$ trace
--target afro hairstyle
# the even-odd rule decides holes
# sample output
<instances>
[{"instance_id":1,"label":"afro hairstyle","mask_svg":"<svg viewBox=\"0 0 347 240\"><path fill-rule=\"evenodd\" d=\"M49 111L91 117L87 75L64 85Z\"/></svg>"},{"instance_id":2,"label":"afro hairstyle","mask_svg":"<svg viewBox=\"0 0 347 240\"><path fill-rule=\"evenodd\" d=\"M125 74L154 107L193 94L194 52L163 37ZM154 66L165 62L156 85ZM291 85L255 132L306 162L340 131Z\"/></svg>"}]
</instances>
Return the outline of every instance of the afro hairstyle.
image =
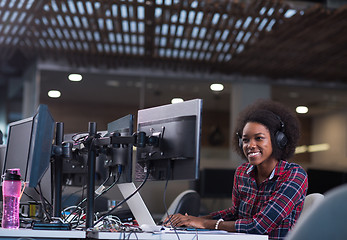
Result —
<instances>
[{"instance_id":1,"label":"afro hairstyle","mask_svg":"<svg viewBox=\"0 0 347 240\"><path fill-rule=\"evenodd\" d=\"M289 160L293 155L300 136L300 126L299 121L295 114L282 104L271 100L259 100L245 108L240 114L237 120L236 125L232 139L232 147L241 157L246 158L243 152L240 141L245 125L249 122L255 122L263 125L270 131L271 140L273 151L272 156L279 160ZM276 134L280 131L285 135L286 143L281 147L276 140Z\"/></svg>"}]
</instances>

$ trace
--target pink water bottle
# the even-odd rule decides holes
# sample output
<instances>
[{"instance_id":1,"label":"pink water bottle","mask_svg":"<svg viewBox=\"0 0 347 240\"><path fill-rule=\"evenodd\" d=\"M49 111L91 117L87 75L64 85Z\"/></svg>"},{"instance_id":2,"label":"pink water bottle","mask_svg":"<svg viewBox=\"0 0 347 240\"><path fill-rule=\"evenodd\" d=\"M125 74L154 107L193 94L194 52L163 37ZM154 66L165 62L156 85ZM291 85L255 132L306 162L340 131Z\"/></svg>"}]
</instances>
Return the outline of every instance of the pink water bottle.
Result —
<instances>
[{"instance_id":1,"label":"pink water bottle","mask_svg":"<svg viewBox=\"0 0 347 240\"><path fill-rule=\"evenodd\" d=\"M2 228L15 229L19 229L19 206L21 191L21 177L19 169L7 169L3 177L2 189L3 197L3 209L2 224Z\"/></svg>"}]
</instances>

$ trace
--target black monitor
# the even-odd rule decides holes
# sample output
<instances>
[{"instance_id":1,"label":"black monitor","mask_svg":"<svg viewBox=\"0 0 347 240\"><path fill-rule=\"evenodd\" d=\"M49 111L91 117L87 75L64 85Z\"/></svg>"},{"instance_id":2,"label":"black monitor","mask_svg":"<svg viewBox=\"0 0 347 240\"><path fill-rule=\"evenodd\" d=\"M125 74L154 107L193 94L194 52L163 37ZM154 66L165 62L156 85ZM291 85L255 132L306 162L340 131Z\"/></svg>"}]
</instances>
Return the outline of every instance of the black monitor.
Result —
<instances>
[{"instance_id":1,"label":"black monitor","mask_svg":"<svg viewBox=\"0 0 347 240\"><path fill-rule=\"evenodd\" d=\"M202 198L231 198L234 180L235 169L215 169L207 168L201 170L200 178L196 187L199 194Z\"/></svg>"},{"instance_id":2,"label":"black monitor","mask_svg":"<svg viewBox=\"0 0 347 240\"><path fill-rule=\"evenodd\" d=\"M72 145L72 158L63 158L62 175L62 184L66 186L83 186L87 184L87 180L88 168L87 169L88 161L88 149L85 148L84 144L84 140L88 137L88 133L75 133L71 134L64 134L64 142L70 142ZM100 184L106 179L107 175L106 170L104 167L104 163L107 158L103 155L99 155L96 159L96 165L95 180L96 184ZM103 137L107 134L107 131L98 131L97 134Z\"/></svg>"},{"instance_id":3,"label":"black monitor","mask_svg":"<svg viewBox=\"0 0 347 240\"><path fill-rule=\"evenodd\" d=\"M4 174L6 169L12 169L16 168L20 169L20 171L22 178L25 182L28 182L28 179L26 175L28 159L29 157L30 142L32 131L33 122L33 118L32 117L10 123L8 126L8 134L4 164L2 170L2 174Z\"/></svg>"},{"instance_id":4,"label":"black monitor","mask_svg":"<svg viewBox=\"0 0 347 240\"><path fill-rule=\"evenodd\" d=\"M28 187L36 187L47 170L49 168L50 162L55 123L46 105L40 105L36 113L32 118L28 118L9 124L6 154L3 169L3 174L6 169L16 168L20 169L23 180L28 183Z\"/></svg>"},{"instance_id":5,"label":"black monitor","mask_svg":"<svg viewBox=\"0 0 347 240\"><path fill-rule=\"evenodd\" d=\"M95 183L98 184L111 185L116 179L120 164L121 165L122 173L117 183L123 183L132 182L132 164L133 144L120 144L117 146L112 146L110 151L98 153L96 158ZM69 186L82 186L87 184L87 177L88 171L87 167L88 157L88 149L85 149L82 141L88 137L88 133L80 133L78 134L66 134L64 137L64 142L70 142L74 144L73 150L72 159L64 159L63 166L63 184ZM99 131L98 134L102 137L108 137L113 134L117 134L120 136L132 136L133 132L134 119L133 115L128 115L109 123L108 122L107 131ZM107 178L111 172L111 178L106 182Z\"/></svg>"},{"instance_id":6,"label":"black monitor","mask_svg":"<svg viewBox=\"0 0 347 240\"><path fill-rule=\"evenodd\" d=\"M149 180L195 180L199 178L200 143L201 129L201 122L202 102L201 98L193 100L141 110L138 111L138 123L137 121L138 132L145 132L147 137L156 137L160 142L154 143L147 144L145 148L137 147L136 160L136 170L135 181L142 181L146 175L145 171L149 170Z\"/></svg>"},{"instance_id":7,"label":"black monitor","mask_svg":"<svg viewBox=\"0 0 347 240\"><path fill-rule=\"evenodd\" d=\"M117 183L127 183L132 182L132 166L133 144L120 144L112 148L112 156L108 158L106 164L105 162L105 167L109 168L109 170L115 173L120 165L122 168L122 172L120 177ZM129 114L129 115L123 117L108 124L107 132L108 130L108 135L117 134L122 137L123 136L133 136L133 125L134 119L133 115Z\"/></svg>"}]
</instances>

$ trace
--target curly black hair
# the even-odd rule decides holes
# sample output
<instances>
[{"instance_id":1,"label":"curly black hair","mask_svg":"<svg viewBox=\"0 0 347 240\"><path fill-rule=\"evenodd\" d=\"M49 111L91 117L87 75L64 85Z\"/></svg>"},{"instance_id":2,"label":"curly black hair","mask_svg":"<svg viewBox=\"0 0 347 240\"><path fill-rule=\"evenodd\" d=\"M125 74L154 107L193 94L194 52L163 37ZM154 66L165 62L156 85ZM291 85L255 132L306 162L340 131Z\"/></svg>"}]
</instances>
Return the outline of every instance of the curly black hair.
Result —
<instances>
[{"instance_id":1,"label":"curly black hair","mask_svg":"<svg viewBox=\"0 0 347 240\"><path fill-rule=\"evenodd\" d=\"M237 121L232 140L232 145L235 151L242 157L246 158L239 143L245 125L249 122L256 122L265 126L270 131L271 140L273 151L272 156L279 160L287 160L293 156L300 136L300 124L298 119L295 114L285 106L277 102L270 100L259 100L253 104L250 105L243 111L240 114ZM285 146L281 148L275 140L275 134L279 131L283 132L287 140Z\"/></svg>"}]
</instances>

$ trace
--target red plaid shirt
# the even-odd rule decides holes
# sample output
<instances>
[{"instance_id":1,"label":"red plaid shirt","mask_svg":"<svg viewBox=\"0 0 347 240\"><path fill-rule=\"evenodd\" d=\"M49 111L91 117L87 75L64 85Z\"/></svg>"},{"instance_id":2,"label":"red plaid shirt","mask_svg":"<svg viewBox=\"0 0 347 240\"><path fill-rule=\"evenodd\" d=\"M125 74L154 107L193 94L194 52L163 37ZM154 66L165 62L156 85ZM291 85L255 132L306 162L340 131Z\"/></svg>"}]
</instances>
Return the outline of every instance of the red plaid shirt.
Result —
<instances>
[{"instance_id":1,"label":"red plaid shirt","mask_svg":"<svg viewBox=\"0 0 347 240\"><path fill-rule=\"evenodd\" d=\"M301 212L307 191L308 183L307 174L302 167L294 163L289 163L285 161L280 161L267 179L258 186L255 179L255 167L246 162L237 168L234 179L234 184L232 196L232 204L231 208L217 212L211 213L214 219L235 220L236 230L238 232L257 234L267 234L270 239L283 239L294 224L298 218Z\"/></svg>"}]
</instances>

